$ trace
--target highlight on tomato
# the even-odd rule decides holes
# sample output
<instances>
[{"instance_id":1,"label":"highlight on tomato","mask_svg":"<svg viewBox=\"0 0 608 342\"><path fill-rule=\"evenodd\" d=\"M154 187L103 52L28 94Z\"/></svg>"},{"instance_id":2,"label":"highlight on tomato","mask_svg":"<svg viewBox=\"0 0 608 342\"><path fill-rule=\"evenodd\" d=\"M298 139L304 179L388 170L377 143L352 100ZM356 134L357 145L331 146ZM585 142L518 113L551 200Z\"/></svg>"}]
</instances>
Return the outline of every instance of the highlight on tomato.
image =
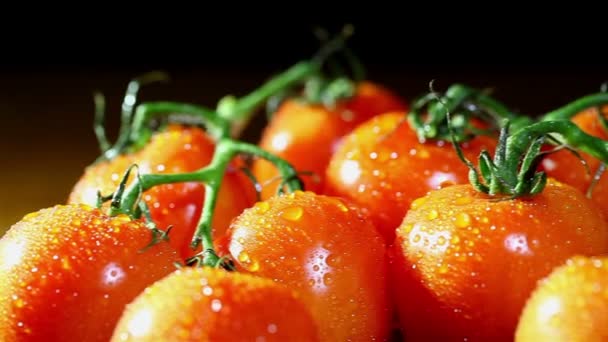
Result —
<instances>
[{"instance_id":1,"label":"highlight on tomato","mask_svg":"<svg viewBox=\"0 0 608 342\"><path fill-rule=\"evenodd\" d=\"M608 259L605 255L592 257L576 255L570 258L563 264L557 267L545 278L541 280L527 301L519 320L515 336L517 342L550 340L554 341L602 341L608 337L608 328L605 323L608 312L608 297L605 292L608 287Z\"/></svg>"},{"instance_id":2,"label":"highlight on tomato","mask_svg":"<svg viewBox=\"0 0 608 342\"><path fill-rule=\"evenodd\" d=\"M108 341L125 306L149 285L174 271L174 263L181 261L176 251L149 228L144 220L135 220L126 215L110 215L99 209L81 204L55 205L30 213L11 227L0 240L0 341Z\"/></svg>"},{"instance_id":3,"label":"highlight on tomato","mask_svg":"<svg viewBox=\"0 0 608 342\"><path fill-rule=\"evenodd\" d=\"M458 154L471 169L471 184L459 184L432 191L414 201L397 230L397 237L391 249L391 281L393 294L397 304L401 327L406 339L439 339L443 338L513 340L518 319L526 301L538 281L574 254L590 256L608 253L608 225L598 208L579 191L573 187L550 178L538 168L543 156L540 149L550 134L558 134L573 148L584 151L604 161L608 161L608 147L606 142L585 134L574 124L565 120L553 120L530 124L511 133L508 124L503 126L494 158L486 151L479 156L478 168L463 156L458 144L454 144Z\"/></svg>"}]
</instances>

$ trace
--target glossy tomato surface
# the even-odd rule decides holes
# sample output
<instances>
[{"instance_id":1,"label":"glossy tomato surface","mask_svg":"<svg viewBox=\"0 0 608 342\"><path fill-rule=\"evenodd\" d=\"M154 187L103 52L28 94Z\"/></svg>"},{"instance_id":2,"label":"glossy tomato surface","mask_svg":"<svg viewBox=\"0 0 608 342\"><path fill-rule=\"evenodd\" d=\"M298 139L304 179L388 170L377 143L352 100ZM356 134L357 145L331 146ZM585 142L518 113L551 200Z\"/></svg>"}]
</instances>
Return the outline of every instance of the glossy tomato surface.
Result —
<instances>
[{"instance_id":1,"label":"glossy tomato surface","mask_svg":"<svg viewBox=\"0 0 608 342\"><path fill-rule=\"evenodd\" d=\"M239 270L272 279L299 292L305 304L310 308L319 327L321 339L326 341L365 340L384 340L389 334L391 317L387 287L387 264L385 244L370 222L360 213L358 208L337 198L299 191L288 195L268 199L243 212L231 225L226 245Z\"/></svg>"},{"instance_id":2,"label":"glossy tomato surface","mask_svg":"<svg viewBox=\"0 0 608 342\"><path fill-rule=\"evenodd\" d=\"M547 277L541 281L527 302L519 322L516 335L516 342L535 341L603 341L608 340L608 327L605 323L608 316L608 257L604 255L595 257L575 256L567 260L565 264L558 267Z\"/></svg>"},{"instance_id":3,"label":"glossy tomato surface","mask_svg":"<svg viewBox=\"0 0 608 342\"><path fill-rule=\"evenodd\" d=\"M608 252L608 226L595 206L573 187L550 180L543 192L531 198L505 199L500 200L478 192L469 185L455 185L431 192L426 196L414 201L410 210L397 231L397 237L393 249L392 276L393 292L397 301L402 328L406 337L424 339L450 338L476 340L513 340L516 324L527 299L537 282L574 254L595 255Z\"/></svg>"},{"instance_id":4,"label":"glossy tomato surface","mask_svg":"<svg viewBox=\"0 0 608 342\"><path fill-rule=\"evenodd\" d=\"M231 273L219 269L203 268L184 268L179 270L151 286L129 305L120 320L113 335L112 341L279 341L319 341L317 328L308 308L302 303L295 292L268 279L235 272Z\"/></svg>"},{"instance_id":5,"label":"glossy tomato surface","mask_svg":"<svg viewBox=\"0 0 608 342\"><path fill-rule=\"evenodd\" d=\"M165 241L144 249L152 241L152 234L141 221L133 221L125 216L109 217L98 210L84 205L66 205L44 209L30 214L14 225L0 240L0 341L108 341L125 305L131 301L149 285L175 270L174 263L180 260L177 254Z\"/></svg>"},{"instance_id":6,"label":"glossy tomato surface","mask_svg":"<svg viewBox=\"0 0 608 342\"><path fill-rule=\"evenodd\" d=\"M397 95L380 85L369 81L360 83L357 88L354 97L338 103L334 108L322 105L314 105L301 103L296 100L289 100L282 104L272 118L262 134L259 146L268 151L285 159L294 165L298 171L313 172L314 176L302 175L305 185L305 189L318 193L322 189L327 165L342 137L362 122L376 115L395 110L404 110L408 107ZM279 174L274 166L265 160L259 160L254 164L253 173L261 183L266 183L276 178ZM275 181L264 187L262 198L266 199L275 194L279 183Z\"/></svg>"},{"instance_id":7,"label":"glossy tomato surface","mask_svg":"<svg viewBox=\"0 0 608 342\"><path fill-rule=\"evenodd\" d=\"M103 162L88 167L71 192L68 202L95 205L97 198L97 190L106 196L116 190L126 170L133 164L137 164L140 174L161 174L191 172L207 166L213 157L214 143L202 129L172 125L168 129L156 133L144 148L132 154L122 155L110 161ZM180 253L183 260L195 254L189 245L200 217L204 200L204 184L196 182L165 184L153 187L144 193L143 198L150 210L152 218L160 229L165 230L171 225L170 242ZM228 228L230 221L244 209L253 204L253 187L238 170L230 169L223 179L214 215L213 226L214 234L220 235ZM129 180L134 179L135 169Z\"/></svg>"},{"instance_id":8,"label":"glossy tomato surface","mask_svg":"<svg viewBox=\"0 0 608 342\"><path fill-rule=\"evenodd\" d=\"M414 131L405 120L406 112L393 112L374 117L358 127L346 137L343 143L331 159L327 172L325 193L346 198L356 203L364 209L389 244L393 242L396 229L402 221L413 200L424 195L429 191L449 185L467 183L469 169L458 157L450 141L430 141L423 143L419 141ZM465 156L471 160L476 160L482 150L494 151L496 139L492 137L480 136L461 145Z\"/></svg>"}]
</instances>

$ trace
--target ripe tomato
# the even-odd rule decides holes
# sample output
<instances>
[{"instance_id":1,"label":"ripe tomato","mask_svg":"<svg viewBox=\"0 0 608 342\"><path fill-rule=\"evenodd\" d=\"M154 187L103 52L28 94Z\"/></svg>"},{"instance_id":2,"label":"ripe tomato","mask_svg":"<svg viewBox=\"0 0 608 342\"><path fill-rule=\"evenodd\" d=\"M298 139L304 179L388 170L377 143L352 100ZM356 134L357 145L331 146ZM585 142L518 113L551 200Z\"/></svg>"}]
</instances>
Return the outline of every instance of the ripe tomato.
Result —
<instances>
[{"instance_id":1,"label":"ripe tomato","mask_svg":"<svg viewBox=\"0 0 608 342\"><path fill-rule=\"evenodd\" d=\"M111 341L228 341L232 340L263 341L319 341L317 328L308 308L302 303L295 292L268 279L245 274L232 273L218 269L206 268L183 268L150 286L127 307L116 328Z\"/></svg>"},{"instance_id":2,"label":"ripe tomato","mask_svg":"<svg viewBox=\"0 0 608 342\"><path fill-rule=\"evenodd\" d=\"M574 254L594 255L608 252L608 225L597 208L573 187L550 179L543 191L533 197L499 200L477 191L470 184L456 185L436 190L414 201L402 224L398 228L392 255L391 269L393 289L397 303L401 324L406 337L421 338L498 339L513 340L516 325L526 300L535 287L537 281L550 273L552 269Z\"/></svg>"},{"instance_id":3,"label":"ripe tomato","mask_svg":"<svg viewBox=\"0 0 608 342\"><path fill-rule=\"evenodd\" d=\"M351 340L382 340L389 336L390 318L386 279L387 275L387 263L385 246L380 236L369 221L361 215L356 207L348 205L339 199L306 192L297 191L288 195L274 197L258 203L235 219L227 233L228 237L226 246L238 269L271 279L299 291L305 304L310 308L319 327L322 340L342 341Z\"/></svg>"},{"instance_id":4,"label":"ripe tomato","mask_svg":"<svg viewBox=\"0 0 608 342\"><path fill-rule=\"evenodd\" d=\"M343 197L355 202L364 209L389 244L393 242L396 229L403 219L413 200L424 195L430 190L437 189L447 184L459 184L468 182L468 168L458 157L450 141L437 140L420 143L415 132L405 120L406 112L393 112L377 116L362 124L344 138L344 142L334 154L327 169L325 194ZM475 159L483 149L493 151L496 145L496 138L487 136L479 136L461 145L464 153L468 159Z\"/></svg>"},{"instance_id":5,"label":"ripe tomato","mask_svg":"<svg viewBox=\"0 0 608 342\"><path fill-rule=\"evenodd\" d=\"M292 99L282 104L272 118L262 134L259 146L266 150L287 160L299 171L315 173L313 177L304 173L301 177L305 184L305 189L319 193L323 187L323 180L326 167L341 138L362 122L376 115L395 110L406 110L406 105L395 94L380 85L368 81L359 83L355 94L352 98L338 103L334 109L326 106L305 104ZM253 173L259 182L263 184L276 178L279 174L272 164L264 160L257 160L253 166ZM266 199L277 193L278 181L263 187L262 199Z\"/></svg>"},{"instance_id":6,"label":"ripe tomato","mask_svg":"<svg viewBox=\"0 0 608 342\"><path fill-rule=\"evenodd\" d=\"M173 263L179 261L177 253L165 242L160 242L145 250L146 246L151 242L152 234L142 221L133 221L125 216L109 217L97 209L83 205L75 204L48 208L30 214L14 225L0 240L0 341L107 341L126 304L135 298L144 288L175 270Z\"/></svg>"},{"instance_id":7,"label":"ripe tomato","mask_svg":"<svg viewBox=\"0 0 608 342\"><path fill-rule=\"evenodd\" d=\"M548 155L543 159L542 166L547 175L575 187L584 193L586 193L590 186L595 174L600 166L599 160L585 153L580 153L588 167L588 171L580 160L573 154L565 149ZM608 139L608 133L601 123L599 117L599 113L596 108L592 108L578 114L572 118L572 121L586 133L604 139ZM608 178L604 174L599 180L593 189L591 198L601 209L608 219ZM608 106L603 107L603 116L608 115Z\"/></svg>"},{"instance_id":8,"label":"ripe tomato","mask_svg":"<svg viewBox=\"0 0 608 342\"><path fill-rule=\"evenodd\" d=\"M214 143L200 128L172 125L165 130L156 133L144 148L133 153L121 155L110 161L105 161L88 167L71 192L68 202L96 205L98 189L105 196L116 189L128 167L136 163L141 174L151 173L162 174L194 171L208 165L214 153ZM143 198L150 210L152 219L161 230L173 226L169 236L170 244L180 252L181 258L185 259L195 254L189 245L201 214L205 191L204 184L195 182L157 185L144 193ZM214 214L213 226L214 234L221 235L228 228L230 221L244 209L252 205L254 201L253 187L245 184L244 175L233 169L227 172L223 180Z\"/></svg>"},{"instance_id":9,"label":"ripe tomato","mask_svg":"<svg viewBox=\"0 0 608 342\"><path fill-rule=\"evenodd\" d=\"M517 328L515 340L519 342L530 341L604 341L608 339L608 327L605 323L608 316L608 258L604 256L589 257L581 256L574 256L558 267L547 277L541 281L527 302L522 314Z\"/></svg>"}]
</instances>

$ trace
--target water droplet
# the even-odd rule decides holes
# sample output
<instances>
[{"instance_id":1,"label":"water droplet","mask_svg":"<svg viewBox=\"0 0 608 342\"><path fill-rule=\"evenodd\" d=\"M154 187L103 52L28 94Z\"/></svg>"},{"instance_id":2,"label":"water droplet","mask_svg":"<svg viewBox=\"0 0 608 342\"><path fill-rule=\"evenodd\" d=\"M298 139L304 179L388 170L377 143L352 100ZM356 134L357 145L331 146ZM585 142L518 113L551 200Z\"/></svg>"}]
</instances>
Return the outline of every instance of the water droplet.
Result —
<instances>
[{"instance_id":1,"label":"water droplet","mask_svg":"<svg viewBox=\"0 0 608 342\"><path fill-rule=\"evenodd\" d=\"M271 334L275 334L278 330L278 328L276 324L269 324L267 328L267 331Z\"/></svg>"},{"instance_id":2,"label":"water droplet","mask_svg":"<svg viewBox=\"0 0 608 342\"><path fill-rule=\"evenodd\" d=\"M156 168L157 172L161 172L165 171L166 168L164 164L160 164L156 166Z\"/></svg>"},{"instance_id":3,"label":"water droplet","mask_svg":"<svg viewBox=\"0 0 608 342\"><path fill-rule=\"evenodd\" d=\"M248 271L252 272L256 272L260 269L260 265L258 261L257 260L253 260L246 268Z\"/></svg>"},{"instance_id":4,"label":"water droplet","mask_svg":"<svg viewBox=\"0 0 608 342\"><path fill-rule=\"evenodd\" d=\"M329 286L330 285L333 283L333 277L330 275L332 274L326 273L323 278L325 284Z\"/></svg>"},{"instance_id":5,"label":"water droplet","mask_svg":"<svg viewBox=\"0 0 608 342\"><path fill-rule=\"evenodd\" d=\"M255 204L255 207L257 211L259 214L263 214L267 212L269 210L270 206L268 202L259 202Z\"/></svg>"},{"instance_id":6,"label":"water droplet","mask_svg":"<svg viewBox=\"0 0 608 342\"><path fill-rule=\"evenodd\" d=\"M211 308L213 312L219 312L222 308L222 304L220 300L218 299L213 299L211 303Z\"/></svg>"},{"instance_id":7,"label":"water droplet","mask_svg":"<svg viewBox=\"0 0 608 342\"><path fill-rule=\"evenodd\" d=\"M370 159L372 160L376 160L378 156L379 155L375 152L371 152L369 156Z\"/></svg>"},{"instance_id":8,"label":"water droplet","mask_svg":"<svg viewBox=\"0 0 608 342\"><path fill-rule=\"evenodd\" d=\"M434 210L429 211L429 213L427 215L427 219L429 220L433 220L437 218L438 216L438 211L433 209Z\"/></svg>"},{"instance_id":9,"label":"water droplet","mask_svg":"<svg viewBox=\"0 0 608 342\"><path fill-rule=\"evenodd\" d=\"M319 265L316 265L316 263L313 267L313 271L318 272L320 269Z\"/></svg>"},{"instance_id":10,"label":"water droplet","mask_svg":"<svg viewBox=\"0 0 608 342\"><path fill-rule=\"evenodd\" d=\"M238 256L238 260L241 262L247 263L250 262L250 258L248 254L245 252L241 252Z\"/></svg>"},{"instance_id":11,"label":"water droplet","mask_svg":"<svg viewBox=\"0 0 608 342\"><path fill-rule=\"evenodd\" d=\"M461 212L456 215L454 219L455 219L455 225L460 228L464 228L468 227L471 223L471 216L466 213Z\"/></svg>"},{"instance_id":12,"label":"water droplet","mask_svg":"<svg viewBox=\"0 0 608 342\"><path fill-rule=\"evenodd\" d=\"M202 291L205 296L209 296L212 295L213 291L213 290L210 286L206 285L207 286L204 286Z\"/></svg>"},{"instance_id":13,"label":"water droplet","mask_svg":"<svg viewBox=\"0 0 608 342\"><path fill-rule=\"evenodd\" d=\"M24 307L25 303L21 298L19 298L14 301L14 303L15 307L20 308Z\"/></svg>"},{"instance_id":14,"label":"water droplet","mask_svg":"<svg viewBox=\"0 0 608 342\"><path fill-rule=\"evenodd\" d=\"M440 246L441 246L445 245L447 241L445 237L443 236L439 236L437 240L437 244Z\"/></svg>"},{"instance_id":15,"label":"water droplet","mask_svg":"<svg viewBox=\"0 0 608 342\"><path fill-rule=\"evenodd\" d=\"M290 221L296 221L300 220L303 215L303 209L300 207L296 206L294 207L289 207L283 210L280 215L283 218Z\"/></svg>"},{"instance_id":16,"label":"water droplet","mask_svg":"<svg viewBox=\"0 0 608 342\"><path fill-rule=\"evenodd\" d=\"M411 209L414 210L415 210L421 206L426 202L426 198L422 197L421 197L414 200L411 205Z\"/></svg>"}]
</instances>

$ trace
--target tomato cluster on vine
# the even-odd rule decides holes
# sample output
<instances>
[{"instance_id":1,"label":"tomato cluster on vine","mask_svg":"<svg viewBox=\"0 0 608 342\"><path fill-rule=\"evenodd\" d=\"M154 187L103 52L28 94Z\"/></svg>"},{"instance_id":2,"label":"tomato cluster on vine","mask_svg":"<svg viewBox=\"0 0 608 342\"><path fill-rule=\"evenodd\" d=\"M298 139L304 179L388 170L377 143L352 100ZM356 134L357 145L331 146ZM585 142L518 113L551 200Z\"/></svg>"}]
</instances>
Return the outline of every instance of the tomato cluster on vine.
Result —
<instances>
[{"instance_id":1,"label":"tomato cluster on vine","mask_svg":"<svg viewBox=\"0 0 608 342\"><path fill-rule=\"evenodd\" d=\"M314 58L301 61L241 98L225 96L214 110L198 104L162 101L137 103L137 95L142 85L165 77L155 72L130 81L122 108L122 125L115 143L108 142L103 126L104 111L102 97L96 97L95 132L102 151L74 184L65 202L27 214L0 239L0 341L261 341L574 340L599 341L608 336L604 322L608 314L608 198L603 172L608 161L607 92L592 93L542 115L518 114L483 90L456 83L443 92L421 88L421 94L404 94L363 76L360 63L346 45L349 29L324 43ZM248 121L265 107L270 115L258 142L245 142L238 137ZM339 61L348 63L346 68L332 68Z\"/></svg>"}]
</instances>

